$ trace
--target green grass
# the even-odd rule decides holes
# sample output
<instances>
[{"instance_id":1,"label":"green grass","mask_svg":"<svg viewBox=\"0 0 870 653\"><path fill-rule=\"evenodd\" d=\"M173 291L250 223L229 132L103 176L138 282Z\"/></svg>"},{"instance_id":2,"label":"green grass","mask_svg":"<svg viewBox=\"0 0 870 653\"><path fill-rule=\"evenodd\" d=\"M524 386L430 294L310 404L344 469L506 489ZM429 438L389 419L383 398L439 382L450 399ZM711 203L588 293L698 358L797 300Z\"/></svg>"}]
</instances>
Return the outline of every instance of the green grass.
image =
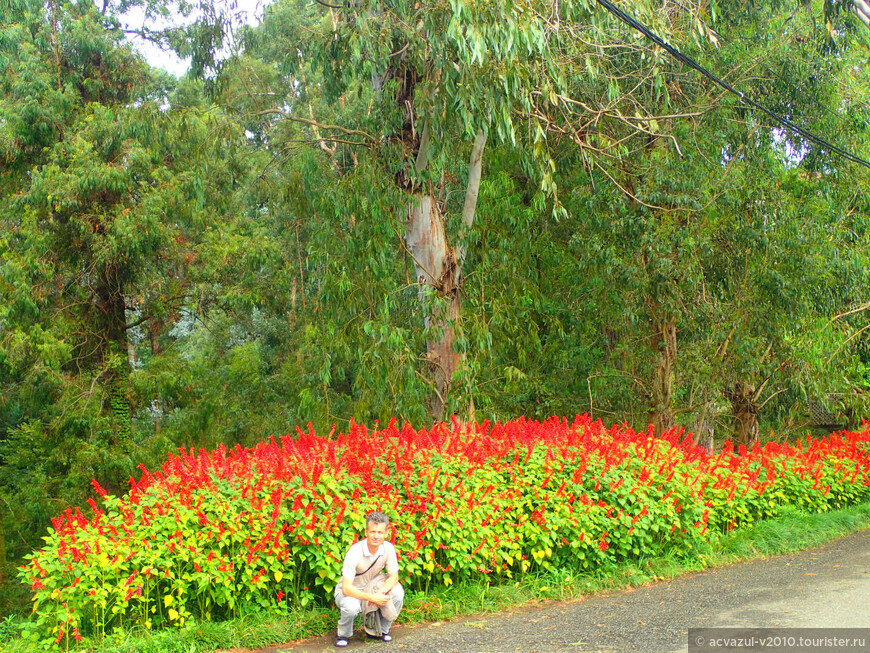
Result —
<instances>
[{"instance_id":1,"label":"green grass","mask_svg":"<svg viewBox=\"0 0 870 653\"><path fill-rule=\"evenodd\" d=\"M115 631L97 645L92 642L83 641L77 651L97 650L101 653L202 653L229 648L258 648L303 638L325 632L334 625L335 617L330 609L307 609L294 614L279 616L268 614L252 614L232 621L195 623L191 621L179 629L157 631L137 630ZM17 639L10 639L13 623L8 617L4 632L4 622L0 622L0 650L4 653L22 653L33 650Z\"/></svg>"},{"instance_id":2,"label":"green grass","mask_svg":"<svg viewBox=\"0 0 870 653\"><path fill-rule=\"evenodd\" d=\"M525 576L522 581L494 586L470 584L436 588L424 595L409 593L399 623L416 624L449 620L462 616L502 611L537 602L569 599L600 591L632 587L698 570L803 550L870 527L870 502L842 510L811 515L795 512L745 528L722 537L715 543L683 555L646 559L599 569L592 574L581 575L564 571ZM328 608L311 608L283 616L256 614L221 623L188 623L184 628L167 631L118 631L96 646L84 647L78 650L98 650L102 653L208 653L220 649L265 647L333 632L338 612ZM0 622L0 649L5 653L25 653L31 651L15 635L18 623L14 617Z\"/></svg>"}]
</instances>

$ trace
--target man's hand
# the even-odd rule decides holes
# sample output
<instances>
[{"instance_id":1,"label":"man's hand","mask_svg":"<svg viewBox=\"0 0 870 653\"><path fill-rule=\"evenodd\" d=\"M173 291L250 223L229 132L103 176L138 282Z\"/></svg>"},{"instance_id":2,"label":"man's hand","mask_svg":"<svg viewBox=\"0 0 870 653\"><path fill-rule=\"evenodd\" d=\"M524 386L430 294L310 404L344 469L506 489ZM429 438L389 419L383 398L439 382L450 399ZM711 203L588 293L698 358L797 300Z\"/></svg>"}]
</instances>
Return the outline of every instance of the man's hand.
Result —
<instances>
[{"instance_id":1,"label":"man's hand","mask_svg":"<svg viewBox=\"0 0 870 653\"><path fill-rule=\"evenodd\" d=\"M380 607L384 606L390 598L388 594L382 593L375 593L370 595L369 602L373 603Z\"/></svg>"}]
</instances>

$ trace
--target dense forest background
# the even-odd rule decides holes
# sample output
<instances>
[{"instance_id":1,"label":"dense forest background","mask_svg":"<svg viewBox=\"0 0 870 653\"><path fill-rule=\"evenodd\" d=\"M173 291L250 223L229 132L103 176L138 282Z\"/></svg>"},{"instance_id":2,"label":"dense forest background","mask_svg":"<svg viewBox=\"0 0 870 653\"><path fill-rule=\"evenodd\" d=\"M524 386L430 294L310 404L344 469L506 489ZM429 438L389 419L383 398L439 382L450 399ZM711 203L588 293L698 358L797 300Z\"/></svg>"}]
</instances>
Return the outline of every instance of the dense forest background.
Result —
<instances>
[{"instance_id":1,"label":"dense forest background","mask_svg":"<svg viewBox=\"0 0 870 653\"><path fill-rule=\"evenodd\" d=\"M591 3L483 0L333 2L274 0L256 25L244 25L234 5L146 0L0 0L0 582L14 583L14 563L38 544L52 516L87 499L93 479L120 493L139 466L152 467L178 447L249 444L311 423L318 433L395 418L421 427L443 419L484 420L588 413L607 422L690 430L702 444L790 437L811 428L855 426L866 415L870 374L867 168L788 130ZM724 0L693 3L632 1L619 5L718 77L792 123L864 159L870 158L868 32L844 3ZM148 65L133 47L143 38L191 59L190 72L180 80ZM131 6L146 18L130 23Z\"/></svg>"}]
</instances>

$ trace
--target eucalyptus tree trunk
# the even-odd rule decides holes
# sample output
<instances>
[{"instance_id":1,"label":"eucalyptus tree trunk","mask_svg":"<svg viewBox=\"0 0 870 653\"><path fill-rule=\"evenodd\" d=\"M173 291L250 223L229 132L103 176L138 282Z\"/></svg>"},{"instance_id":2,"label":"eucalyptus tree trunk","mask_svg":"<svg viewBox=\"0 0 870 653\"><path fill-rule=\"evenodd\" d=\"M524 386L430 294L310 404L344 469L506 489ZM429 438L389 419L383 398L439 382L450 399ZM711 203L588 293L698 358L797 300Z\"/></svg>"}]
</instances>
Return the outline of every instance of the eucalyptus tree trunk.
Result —
<instances>
[{"instance_id":1,"label":"eucalyptus tree trunk","mask_svg":"<svg viewBox=\"0 0 870 653\"><path fill-rule=\"evenodd\" d=\"M436 198L429 194L411 196L405 227L405 240L414 262L420 299L428 313L425 319L425 325L432 335L427 340L426 360L433 375L435 395L430 399L430 407L433 417L442 420L453 376L460 362L460 353L454 349L455 335L454 325L460 314L461 271L457 261L455 249L448 246L443 218ZM434 291L436 301L428 302L426 288Z\"/></svg>"},{"instance_id":2,"label":"eucalyptus tree trunk","mask_svg":"<svg viewBox=\"0 0 870 653\"><path fill-rule=\"evenodd\" d=\"M672 405L675 383L675 371L677 356L677 334L676 321L672 316L664 317L653 316L651 323L652 334L651 345L655 358L655 370L651 385L648 420L653 425L656 432L660 434L674 426L674 418Z\"/></svg>"},{"instance_id":3,"label":"eucalyptus tree trunk","mask_svg":"<svg viewBox=\"0 0 870 653\"><path fill-rule=\"evenodd\" d=\"M731 404L733 417L733 426L734 438L738 445L750 447L758 440L758 434L759 430L757 418L759 408L757 403L759 397L754 385L739 381L725 391L725 395Z\"/></svg>"},{"instance_id":4,"label":"eucalyptus tree trunk","mask_svg":"<svg viewBox=\"0 0 870 653\"><path fill-rule=\"evenodd\" d=\"M486 135L479 132L472 150L462 218L462 228L455 247L449 244L445 226L445 220L436 197L431 193L409 191L404 238L414 263L420 299L427 314L424 322L431 335L427 340L426 359L434 381L434 393L430 400L430 412L436 420L444 419L454 375L464 358L464 354L455 348L455 325L461 316L462 268L466 254L465 235L473 223L478 194ZM417 165L418 173L426 166L427 133L424 129ZM473 420L473 401L469 400L469 418Z\"/></svg>"}]
</instances>

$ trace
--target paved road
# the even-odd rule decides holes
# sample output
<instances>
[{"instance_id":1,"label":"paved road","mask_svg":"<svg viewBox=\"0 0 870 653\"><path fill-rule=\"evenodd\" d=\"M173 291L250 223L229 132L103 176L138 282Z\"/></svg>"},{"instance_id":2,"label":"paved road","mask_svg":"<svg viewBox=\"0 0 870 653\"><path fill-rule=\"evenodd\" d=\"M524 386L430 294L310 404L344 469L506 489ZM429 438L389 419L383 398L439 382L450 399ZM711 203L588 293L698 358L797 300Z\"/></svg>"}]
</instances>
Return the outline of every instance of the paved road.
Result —
<instances>
[{"instance_id":1,"label":"paved road","mask_svg":"<svg viewBox=\"0 0 870 653\"><path fill-rule=\"evenodd\" d=\"M820 547L800 553L700 572L630 590L602 594L575 601L491 615L476 616L455 622L393 629L394 640L390 644L354 638L347 650L368 653L617 653L640 651L647 653L670 653L687 650L688 628L737 627L743 628L802 627L870 628L870 529ZM335 650L329 637L262 650L258 653L319 653Z\"/></svg>"}]
</instances>

